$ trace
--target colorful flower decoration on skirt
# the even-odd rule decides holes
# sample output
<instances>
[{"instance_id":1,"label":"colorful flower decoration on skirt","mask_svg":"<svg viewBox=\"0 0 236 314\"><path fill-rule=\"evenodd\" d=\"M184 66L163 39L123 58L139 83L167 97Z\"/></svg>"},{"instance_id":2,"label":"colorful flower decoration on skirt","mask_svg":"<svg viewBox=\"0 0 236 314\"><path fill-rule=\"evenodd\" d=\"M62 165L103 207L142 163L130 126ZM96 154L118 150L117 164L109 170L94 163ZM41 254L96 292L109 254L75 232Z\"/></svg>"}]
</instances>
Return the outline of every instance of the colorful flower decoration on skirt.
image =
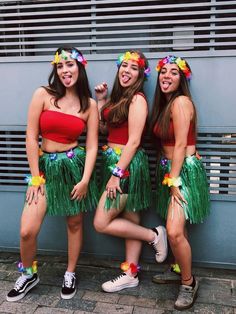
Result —
<instances>
[{"instance_id":1,"label":"colorful flower decoration on skirt","mask_svg":"<svg viewBox=\"0 0 236 314\"><path fill-rule=\"evenodd\" d=\"M72 159L75 155L74 151L72 150L74 149L71 149L67 151L66 154L69 159Z\"/></svg>"},{"instance_id":2,"label":"colorful flower decoration on skirt","mask_svg":"<svg viewBox=\"0 0 236 314\"><path fill-rule=\"evenodd\" d=\"M163 167L167 165L168 161L168 159L164 157L160 159L160 163L162 167L163 165Z\"/></svg>"},{"instance_id":3,"label":"colorful flower decoration on skirt","mask_svg":"<svg viewBox=\"0 0 236 314\"><path fill-rule=\"evenodd\" d=\"M57 153L51 153L50 152L49 157L51 161L55 161L57 158Z\"/></svg>"}]
</instances>

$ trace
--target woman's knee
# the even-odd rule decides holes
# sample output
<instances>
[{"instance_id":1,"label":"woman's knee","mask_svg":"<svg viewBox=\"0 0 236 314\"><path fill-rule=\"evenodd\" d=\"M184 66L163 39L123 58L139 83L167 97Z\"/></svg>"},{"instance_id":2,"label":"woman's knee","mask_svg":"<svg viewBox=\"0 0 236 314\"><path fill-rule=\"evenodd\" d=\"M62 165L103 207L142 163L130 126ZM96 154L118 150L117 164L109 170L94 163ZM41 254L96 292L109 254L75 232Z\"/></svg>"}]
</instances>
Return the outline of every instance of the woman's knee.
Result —
<instances>
[{"instance_id":1,"label":"woman's knee","mask_svg":"<svg viewBox=\"0 0 236 314\"><path fill-rule=\"evenodd\" d=\"M33 228L25 227L21 227L20 234L21 241L22 240L24 241L36 239L37 235L38 235L38 231Z\"/></svg>"},{"instance_id":2,"label":"woman's knee","mask_svg":"<svg viewBox=\"0 0 236 314\"><path fill-rule=\"evenodd\" d=\"M67 220L67 225L69 230L74 233L75 232L80 231L78 230L82 229L83 222L83 218L82 213L81 215L68 217Z\"/></svg>"},{"instance_id":3,"label":"woman's knee","mask_svg":"<svg viewBox=\"0 0 236 314\"><path fill-rule=\"evenodd\" d=\"M175 228L171 227L168 227L167 225L167 233L168 239L171 244L176 245L182 240L184 236L184 232L183 230L179 230Z\"/></svg>"},{"instance_id":4,"label":"woman's knee","mask_svg":"<svg viewBox=\"0 0 236 314\"><path fill-rule=\"evenodd\" d=\"M103 220L96 216L95 217L93 223L95 230L99 233L105 233L106 228L107 224L105 224Z\"/></svg>"}]
</instances>

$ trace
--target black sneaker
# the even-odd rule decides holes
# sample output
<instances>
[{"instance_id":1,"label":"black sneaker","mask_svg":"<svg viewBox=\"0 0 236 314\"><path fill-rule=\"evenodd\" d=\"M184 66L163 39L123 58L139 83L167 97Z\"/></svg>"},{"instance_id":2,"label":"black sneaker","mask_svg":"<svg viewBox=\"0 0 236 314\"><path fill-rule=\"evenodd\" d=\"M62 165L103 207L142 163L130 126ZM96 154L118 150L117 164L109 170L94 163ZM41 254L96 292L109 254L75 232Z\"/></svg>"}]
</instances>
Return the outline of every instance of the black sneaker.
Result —
<instances>
[{"instance_id":1,"label":"black sneaker","mask_svg":"<svg viewBox=\"0 0 236 314\"><path fill-rule=\"evenodd\" d=\"M39 280L37 273L34 273L32 277L28 279L27 278L27 277L22 274L17 280L14 287L7 295L6 299L10 302L14 302L19 300L23 298L32 288L38 284Z\"/></svg>"},{"instance_id":2,"label":"black sneaker","mask_svg":"<svg viewBox=\"0 0 236 314\"><path fill-rule=\"evenodd\" d=\"M66 272L64 276L63 285L62 284L61 294L61 298L64 299L72 299L76 292L76 278L74 274L72 273L68 273Z\"/></svg>"}]
</instances>

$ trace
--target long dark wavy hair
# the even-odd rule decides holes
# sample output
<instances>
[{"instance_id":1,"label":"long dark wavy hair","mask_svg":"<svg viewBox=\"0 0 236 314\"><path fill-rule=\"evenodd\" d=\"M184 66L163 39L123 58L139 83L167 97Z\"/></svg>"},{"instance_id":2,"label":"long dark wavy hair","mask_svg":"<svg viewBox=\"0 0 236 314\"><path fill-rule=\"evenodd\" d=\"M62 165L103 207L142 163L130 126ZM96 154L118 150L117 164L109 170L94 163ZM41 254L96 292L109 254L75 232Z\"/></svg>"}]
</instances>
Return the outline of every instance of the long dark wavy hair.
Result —
<instances>
[{"instance_id":1,"label":"long dark wavy hair","mask_svg":"<svg viewBox=\"0 0 236 314\"><path fill-rule=\"evenodd\" d=\"M79 74L78 79L76 83L76 93L80 101L80 108L79 112L84 112L89 108L90 102L91 92L86 72L84 65L79 62L75 59L77 65L79 70ZM57 66L55 63L51 72L48 79L48 86L46 87L44 86L48 93L53 96L53 103L55 107L60 108L58 104L58 100L65 96L66 92L66 88L62 83L59 78L57 72ZM55 55L58 51L59 56L61 54L63 50L67 52L72 53L73 50L75 50L81 55L83 54L76 48L67 46L64 47L60 47L56 50Z\"/></svg>"},{"instance_id":2,"label":"long dark wavy hair","mask_svg":"<svg viewBox=\"0 0 236 314\"><path fill-rule=\"evenodd\" d=\"M108 123L114 127L118 126L124 122L128 119L129 107L135 94L140 93L144 94L143 87L145 79L144 71L148 66L148 62L146 58L143 53L139 52L140 51L131 50L130 53L136 53L143 59L145 63L145 67L139 67L139 74L136 82L132 85L128 87L122 87L119 81L119 77L118 77L120 65L117 71L110 98L107 103L103 106L102 111L102 119L103 117L103 113L104 109L109 107L110 109L108 117Z\"/></svg>"},{"instance_id":3,"label":"long dark wavy hair","mask_svg":"<svg viewBox=\"0 0 236 314\"><path fill-rule=\"evenodd\" d=\"M179 68L180 78L180 83L178 89L174 92L172 94L168 102L165 95L161 90L159 82L159 75L157 78L156 88L155 91L153 105L151 114L150 127L151 134L157 122L158 127L161 132L161 137L164 139L168 139L168 132L169 128L171 111L171 107L175 99L179 96L187 96L191 101L193 105L194 111L193 120L192 118L193 128L196 134L197 115L195 106L192 100L191 93L190 93L188 81L185 76L183 72ZM186 61L187 66L190 68Z\"/></svg>"}]
</instances>

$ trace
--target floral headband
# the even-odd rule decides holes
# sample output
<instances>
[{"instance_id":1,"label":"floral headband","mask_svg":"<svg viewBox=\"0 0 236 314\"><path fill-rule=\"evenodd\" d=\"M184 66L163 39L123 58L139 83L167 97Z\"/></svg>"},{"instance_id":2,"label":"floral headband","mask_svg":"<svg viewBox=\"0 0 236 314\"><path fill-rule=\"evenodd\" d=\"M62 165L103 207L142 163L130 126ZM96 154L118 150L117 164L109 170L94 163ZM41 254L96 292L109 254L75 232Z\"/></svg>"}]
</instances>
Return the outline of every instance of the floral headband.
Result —
<instances>
[{"instance_id":1,"label":"floral headband","mask_svg":"<svg viewBox=\"0 0 236 314\"><path fill-rule=\"evenodd\" d=\"M77 50L73 49L70 55L70 58L74 59L81 63L82 65L86 66L87 62L86 60ZM58 52L54 55L54 60L50 63L53 64L58 64L60 62L61 58L65 60L69 59L68 58L68 55L66 51L64 50L62 50L60 56Z\"/></svg>"},{"instance_id":2,"label":"floral headband","mask_svg":"<svg viewBox=\"0 0 236 314\"><path fill-rule=\"evenodd\" d=\"M131 60L137 62L140 68L144 68L144 74L146 78L149 77L150 73L150 68L148 67L145 68L145 60L142 58L141 58L139 54L135 52L130 52L128 51L123 54L119 55L118 60L116 62L117 66L119 67L123 61L126 61Z\"/></svg>"},{"instance_id":3,"label":"floral headband","mask_svg":"<svg viewBox=\"0 0 236 314\"><path fill-rule=\"evenodd\" d=\"M176 64L179 68L184 74L187 79L191 79L191 74L192 74L190 69L186 63L187 62L183 59L179 57L173 56L166 56L166 57L160 60L157 65L156 68L156 69L159 73L161 69L165 64L169 63L170 64Z\"/></svg>"}]
</instances>

